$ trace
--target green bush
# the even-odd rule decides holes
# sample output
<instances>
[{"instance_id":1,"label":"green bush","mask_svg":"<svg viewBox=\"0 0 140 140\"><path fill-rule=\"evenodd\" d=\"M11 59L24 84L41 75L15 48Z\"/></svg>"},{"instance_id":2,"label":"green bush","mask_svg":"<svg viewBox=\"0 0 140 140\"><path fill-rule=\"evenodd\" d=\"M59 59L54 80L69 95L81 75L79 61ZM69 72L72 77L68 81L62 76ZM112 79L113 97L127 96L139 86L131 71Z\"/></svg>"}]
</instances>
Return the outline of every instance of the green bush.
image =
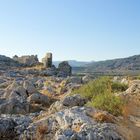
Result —
<instances>
[{"instance_id":1,"label":"green bush","mask_svg":"<svg viewBox=\"0 0 140 140\"><path fill-rule=\"evenodd\" d=\"M112 92L122 92L128 89L128 85L123 83L117 82L112 82L111 89L112 87Z\"/></svg>"},{"instance_id":2,"label":"green bush","mask_svg":"<svg viewBox=\"0 0 140 140\"><path fill-rule=\"evenodd\" d=\"M105 93L106 94L98 95L89 102L88 103L87 105L92 107L96 107L95 108L103 110L108 112L116 116L121 115L123 110L123 102L121 98L113 95L111 92L111 94Z\"/></svg>"},{"instance_id":3,"label":"green bush","mask_svg":"<svg viewBox=\"0 0 140 140\"><path fill-rule=\"evenodd\" d=\"M78 89L74 90L74 94L81 94L81 96L83 96L89 99L91 99L96 96L100 94L102 94L106 92L111 92L111 86L110 88L111 84L111 80L107 77L102 77L98 79L90 82L89 83L84 85Z\"/></svg>"},{"instance_id":4,"label":"green bush","mask_svg":"<svg viewBox=\"0 0 140 140\"><path fill-rule=\"evenodd\" d=\"M95 107L102 110L107 111L112 114L115 115L121 115L122 113L123 104L123 100L121 98L114 95L114 92L118 92L126 90L128 88L127 85L126 85L119 83L113 83L111 79L108 77L101 77L96 80L92 81L87 84L83 85L83 86L76 90L74 90L74 94L80 94L80 95L85 97L89 100L88 101L87 105L93 107Z\"/></svg>"}]
</instances>

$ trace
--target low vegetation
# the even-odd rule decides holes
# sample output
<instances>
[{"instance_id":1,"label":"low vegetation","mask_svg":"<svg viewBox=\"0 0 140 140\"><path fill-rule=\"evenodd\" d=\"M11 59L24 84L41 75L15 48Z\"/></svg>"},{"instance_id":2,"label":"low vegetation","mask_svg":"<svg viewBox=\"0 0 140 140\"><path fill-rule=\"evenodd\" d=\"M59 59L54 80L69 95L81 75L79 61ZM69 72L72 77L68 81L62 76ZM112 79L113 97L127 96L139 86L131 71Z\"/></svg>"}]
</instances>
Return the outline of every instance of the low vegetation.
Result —
<instances>
[{"instance_id":1,"label":"low vegetation","mask_svg":"<svg viewBox=\"0 0 140 140\"><path fill-rule=\"evenodd\" d=\"M111 87L113 92L122 92L128 89L128 85L123 83L117 82L112 82L112 83Z\"/></svg>"},{"instance_id":2,"label":"low vegetation","mask_svg":"<svg viewBox=\"0 0 140 140\"><path fill-rule=\"evenodd\" d=\"M89 100L87 104L87 106L90 106L95 107L102 110L107 111L112 114L118 116L118 115L122 115L123 111L124 104L125 104L123 100L119 97L117 95L116 97L114 93L122 92L126 90L128 87L127 85L117 82L112 82L111 78L107 77L101 77L84 85L78 89L74 90L73 94L79 94L84 97L85 97Z\"/></svg>"}]
</instances>

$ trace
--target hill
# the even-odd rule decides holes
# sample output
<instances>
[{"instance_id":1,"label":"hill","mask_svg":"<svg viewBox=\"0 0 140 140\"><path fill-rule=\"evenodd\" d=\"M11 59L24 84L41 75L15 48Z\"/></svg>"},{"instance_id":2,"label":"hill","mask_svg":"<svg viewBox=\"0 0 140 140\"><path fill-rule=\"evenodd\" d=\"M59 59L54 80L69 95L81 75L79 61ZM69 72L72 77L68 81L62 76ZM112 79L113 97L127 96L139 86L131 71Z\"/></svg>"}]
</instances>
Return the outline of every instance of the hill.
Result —
<instances>
[{"instance_id":1,"label":"hill","mask_svg":"<svg viewBox=\"0 0 140 140\"><path fill-rule=\"evenodd\" d=\"M117 59L109 60L94 62L87 64L86 63L86 67L83 68L83 67L77 69L83 72L98 73L103 73L101 74L107 73L111 74L112 73L127 74L125 73L131 74L129 73L134 74L135 74L140 72L140 55L135 55L130 57ZM74 69L76 69L75 67Z\"/></svg>"},{"instance_id":2,"label":"hill","mask_svg":"<svg viewBox=\"0 0 140 140\"><path fill-rule=\"evenodd\" d=\"M18 62L14 60L9 57L3 56L5 55L0 55L0 69L6 69L8 67L16 67L21 65L18 63Z\"/></svg>"}]
</instances>

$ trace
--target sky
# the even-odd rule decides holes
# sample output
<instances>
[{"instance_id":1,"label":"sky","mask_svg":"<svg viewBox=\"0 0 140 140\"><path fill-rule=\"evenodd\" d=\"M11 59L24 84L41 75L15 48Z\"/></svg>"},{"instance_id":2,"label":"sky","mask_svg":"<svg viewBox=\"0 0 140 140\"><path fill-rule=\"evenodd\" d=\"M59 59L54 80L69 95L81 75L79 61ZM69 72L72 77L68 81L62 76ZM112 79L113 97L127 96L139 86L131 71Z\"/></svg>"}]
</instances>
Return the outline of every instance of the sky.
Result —
<instances>
[{"instance_id":1,"label":"sky","mask_svg":"<svg viewBox=\"0 0 140 140\"><path fill-rule=\"evenodd\" d=\"M28 55L37 54L40 60L48 52L53 52L53 60L69 60L90 61L94 60L96 61L117 58L121 58L130 56L140 54L140 0L0 0L0 54L12 57L16 54L19 56L24 55Z\"/></svg>"}]
</instances>

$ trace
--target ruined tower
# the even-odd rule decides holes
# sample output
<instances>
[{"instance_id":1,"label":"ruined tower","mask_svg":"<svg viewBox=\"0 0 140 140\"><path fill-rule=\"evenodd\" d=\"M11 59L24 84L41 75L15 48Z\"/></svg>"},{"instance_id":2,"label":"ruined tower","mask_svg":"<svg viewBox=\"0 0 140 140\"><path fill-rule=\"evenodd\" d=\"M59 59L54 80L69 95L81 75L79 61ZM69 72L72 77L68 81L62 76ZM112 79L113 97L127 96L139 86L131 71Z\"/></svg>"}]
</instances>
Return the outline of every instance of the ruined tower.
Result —
<instances>
[{"instance_id":1,"label":"ruined tower","mask_svg":"<svg viewBox=\"0 0 140 140\"><path fill-rule=\"evenodd\" d=\"M45 68L49 68L52 67L52 53L47 53L46 55L42 60L43 64Z\"/></svg>"}]
</instances>

